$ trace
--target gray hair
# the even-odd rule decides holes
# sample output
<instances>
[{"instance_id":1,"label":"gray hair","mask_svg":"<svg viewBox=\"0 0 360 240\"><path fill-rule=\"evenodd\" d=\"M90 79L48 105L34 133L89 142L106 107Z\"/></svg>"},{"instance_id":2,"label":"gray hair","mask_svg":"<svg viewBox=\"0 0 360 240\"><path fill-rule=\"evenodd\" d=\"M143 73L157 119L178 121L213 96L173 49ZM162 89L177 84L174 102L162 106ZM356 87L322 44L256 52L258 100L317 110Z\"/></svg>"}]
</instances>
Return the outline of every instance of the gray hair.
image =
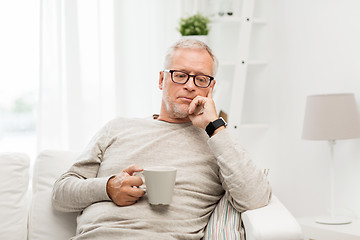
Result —
<instances>
[{"instance_id":1,"label":"gray hair","mask_svg":"<svg viewBox=\"0 0 360 240\"><path fill-rule=\"evenodd\" d=\"M203 49L207 51L211 57L213 61L213 75L215 75L218 67L218 60L209 46L203 42L195 39L185 39L183 38L174 43L168 50L165 57L164 66L166 70L171 64L172 58L174 54L174 52L178 49Z\"/></svg>"}]
</instances>

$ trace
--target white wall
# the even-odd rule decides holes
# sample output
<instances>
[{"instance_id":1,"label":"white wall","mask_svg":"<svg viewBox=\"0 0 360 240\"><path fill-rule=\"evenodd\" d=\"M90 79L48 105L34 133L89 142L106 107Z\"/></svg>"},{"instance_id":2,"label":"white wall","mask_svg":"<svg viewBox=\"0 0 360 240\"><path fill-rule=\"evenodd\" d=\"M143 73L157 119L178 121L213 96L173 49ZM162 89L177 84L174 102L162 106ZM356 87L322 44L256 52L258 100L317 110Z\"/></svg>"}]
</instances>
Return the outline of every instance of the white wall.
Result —
<instances>
[{"instance_id":1,"label":"white wall","mask_svg":"<svg viewBox=\"0 0 360 240\"><path fill-rule=\"evenodd\" d=\"M161 99L161 92L158 87L158 78L160 70L163 69L163 57L168 46L178 39L179 34L176 29L178 19L180 18L180 0L169 1L165 0L151 1L142 0L140 1L114 1L115 19L115 55L116 60L115 65L117 115L125 117L147 117L159 112Z\"/></svg>"},{"instance_id":2,"label":"white wall","mask_svg":"<svg viewBox=\"0 0 360 240\"><path fill-rule=\"evenodd\" d=\"M330 152L327 142L302 140L301 136L306 96L312 94L347 92L354 92L360 107L360 1L356 0L272 0L269 9L269 19L271 55L268 74L272 86L263 98L272 98L272 105L268 110L268 120L270 127L259 149L265 149L266 158L262 163L271 169L270 178L275 193L292 212L296 216L305 216L325 214L329 212L330 205L329 194L329 168ZM335 148L337 205L338 212L352 216L360 217L360 139L338 141Z\"/></svg>"}]
</instances>

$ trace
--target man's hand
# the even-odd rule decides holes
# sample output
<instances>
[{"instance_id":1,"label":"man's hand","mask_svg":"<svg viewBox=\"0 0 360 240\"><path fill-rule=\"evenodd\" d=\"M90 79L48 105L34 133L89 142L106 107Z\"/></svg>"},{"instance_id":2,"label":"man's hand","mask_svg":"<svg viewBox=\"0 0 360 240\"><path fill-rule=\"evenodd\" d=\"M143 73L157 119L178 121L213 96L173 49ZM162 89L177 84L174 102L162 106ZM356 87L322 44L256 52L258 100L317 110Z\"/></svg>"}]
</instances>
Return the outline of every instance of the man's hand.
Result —
<instances>
[{"instance_id":1,"label":"man's hand","mask_svg":"<svg viewBox=\"0 0 360 240\"><path fill-rule=\"evenodd\" d=\"M109 179L106 188L108 196L112 199L113 202L119 206L128 206L134 204L141 197L146 193L139 188L133 187L135 186L140 187L143 183L141 178L137 176L131 176L136 172L140 172L144 170L136 165L132 165L125 169L119 174Z\"/></svg>"},{"instance_id":2,"label":"man's hand","mask_svg":"<svg viewBox=\"0 0 360 240\"><path fill-rule=\"evenodd\" d=\"M206 97L198 96L193 99L189 106L189 117L195 127L196 126L205 129L208 124L218 118L214 102L212 96L213 89L211 87L208 94Z\"/></svg>"}]
</instances>

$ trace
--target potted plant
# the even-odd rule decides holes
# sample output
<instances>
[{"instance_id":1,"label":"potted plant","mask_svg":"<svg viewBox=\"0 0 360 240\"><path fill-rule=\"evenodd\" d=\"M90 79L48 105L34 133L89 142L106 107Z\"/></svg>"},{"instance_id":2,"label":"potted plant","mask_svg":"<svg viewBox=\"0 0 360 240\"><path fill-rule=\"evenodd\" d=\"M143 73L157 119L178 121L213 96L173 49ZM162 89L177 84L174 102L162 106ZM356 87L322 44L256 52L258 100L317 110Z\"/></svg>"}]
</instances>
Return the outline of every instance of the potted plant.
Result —
<instances>
[{"instance_id":1,"label":"potted plant","mask_svg":"<svg viewBox=\"0 0 360 240\"><path fill-rule=\"evenodd\" d=\"M200 13L198 13L194 15L186 18L181 18L179 24L180 25L178 29L178 30L183 37L188 37L195 38L202 41L206 42L206 36L208 35L209 31L210 30L208 25L210 21L209 17L204 16Z\"/></svg>"}]
</instances>

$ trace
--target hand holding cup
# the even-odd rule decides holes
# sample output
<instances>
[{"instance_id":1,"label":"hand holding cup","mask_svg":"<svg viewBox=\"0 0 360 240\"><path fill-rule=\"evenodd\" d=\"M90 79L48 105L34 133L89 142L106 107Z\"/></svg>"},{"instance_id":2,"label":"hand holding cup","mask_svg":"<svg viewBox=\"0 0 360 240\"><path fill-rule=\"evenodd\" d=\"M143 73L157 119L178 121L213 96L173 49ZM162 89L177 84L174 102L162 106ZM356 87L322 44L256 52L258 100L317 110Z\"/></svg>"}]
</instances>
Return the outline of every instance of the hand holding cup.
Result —
<instances>
[{"instance_id":1,"label":"hand holding cup","mask_svg":"<svg viewBox=\"0 0 360 240\"><path fill-rule=\"evenodd\" d=\"M141 178L137 176L133 176L134 173L143 171L143 169L136 165L132 165L125 169L119 174L110 178L107 183L106 190L108 195L114 203L120 206L128 206L136 203L138 199L142 197L146 193L137 187L142 186L143 182Z\"/></svg>"}]
</instances>

